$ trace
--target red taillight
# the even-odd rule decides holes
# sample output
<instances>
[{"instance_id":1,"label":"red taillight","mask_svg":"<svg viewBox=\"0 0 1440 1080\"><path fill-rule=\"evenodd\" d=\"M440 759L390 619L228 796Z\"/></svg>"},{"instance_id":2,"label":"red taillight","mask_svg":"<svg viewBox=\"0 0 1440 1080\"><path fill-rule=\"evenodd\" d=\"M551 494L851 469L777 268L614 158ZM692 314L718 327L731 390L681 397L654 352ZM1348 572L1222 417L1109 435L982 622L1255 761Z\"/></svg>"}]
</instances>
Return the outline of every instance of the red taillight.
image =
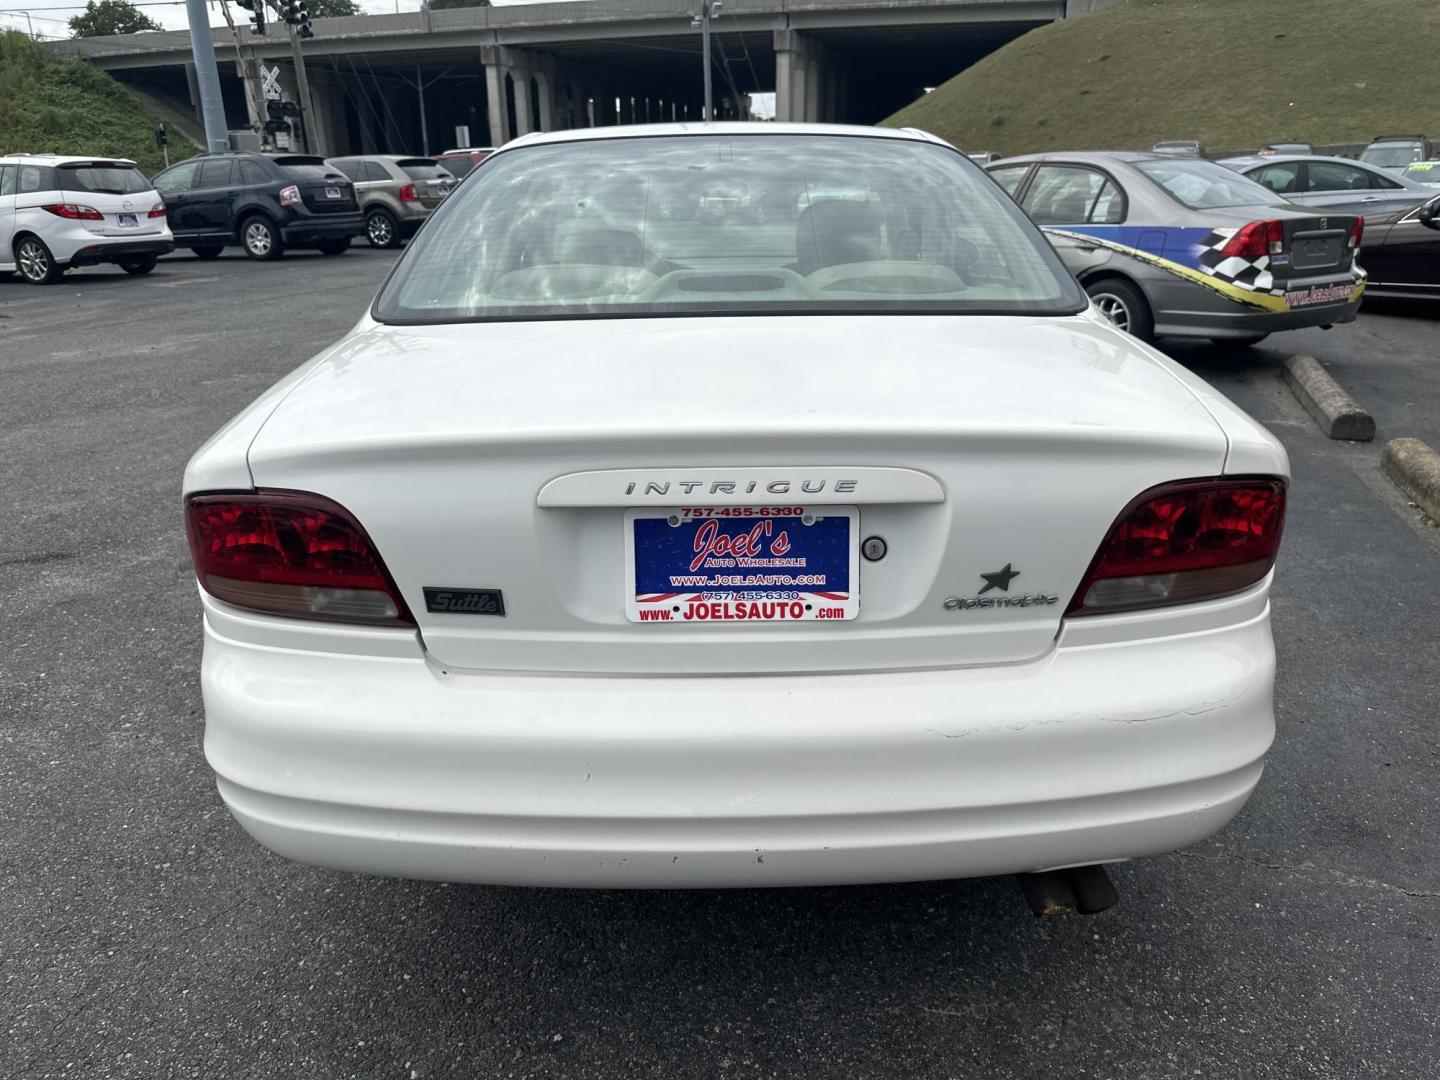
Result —
<instances>
[{"instance_id":1,"label":"red taillight","mask_svg":"<svg viewBox=\"0 0 1440 1080\"><path fill-rule=\"evenodd\" d=\"M1357 217L1351 227L1349 237L1347 243L1347 248L1353 251L1358 250L1362 243L1364 231L1364 217Z\"/></svg>"},{"instance_id":2,"label":"red taillight","mask_svg":"<svg viewBox=\"0 0 1440 1080\"><path fill-rule=\"evenodd\" d=\"M104 220L103 214L88 206L68 204L44 204L42 209L54 215L71 220Z\"/></svg>"},{"instance_id":3,"label":"red taillight","mask_svg":"<svg viewBox=\"0 0 1440 1080\"><path fill-rule=\"evenodd\" d=\"M419 201L415 186L412 184L405 184L400 188L398 194L401 201Z\"/></svg>"},{"instance_id":4,"label":"red taillight","mask_svg":"<svg viewBox=\"0 0 1440 1080\"><path fill-rule=\"evenodd\" d=\"M1263 256L1283 254L1285 241L1283 221L1274 220L1250 222L1234 234L1221 250L1221 255L1227 257L1258 258Z\"/></svg>"},{"instance_id":5,"label":"red taillight","mask_svg":"<svg viewBox=\"0 0 1440 1080\"><path fill-rule=\"evenodd\" d=\"M343 507L322 497L302 492L262 492L254 494L192 495L186 502L187 533L195 572L206 592L227 603L268 614L376 625L413 625L414 621L377 552L361 526Z\"/></svg>"},{"instance_id":6,"label":"red taillight","mask_svg":"<svg viewBox=\"0 0 1440 1080\"><path fill-rule=\"evenodd\" d=\"M1246 589L1263 579L1273 566L1283 527L1286 489L1283 480L1253 478L1192 480L1166 484L1143 493L1124 510L1112 526L1068 608L1067 615L1102 614L1212 599Z\"/></svg>"},{"instance_id":7,"label":"red taillight","mask_svg":"<svg viewBox=\"0 0 1440 1080\"><path fill-rule=\"evenodd\" d=\"M300 191L297 185L288 185L279 191L278 200L282 206L295 205L302 205L303 199Z\"/></svg>"},{"instance_id":8,"label":"red taillight","mask_svg":"<svg viewBox=\"0 0 1440 1080\"><path fill-rule=\"evenodd\" d=\"M147 218L161 218L166 217L167 213L165 202L161 201L154 204L147 214Z\"/></svg>"}]
</instances>

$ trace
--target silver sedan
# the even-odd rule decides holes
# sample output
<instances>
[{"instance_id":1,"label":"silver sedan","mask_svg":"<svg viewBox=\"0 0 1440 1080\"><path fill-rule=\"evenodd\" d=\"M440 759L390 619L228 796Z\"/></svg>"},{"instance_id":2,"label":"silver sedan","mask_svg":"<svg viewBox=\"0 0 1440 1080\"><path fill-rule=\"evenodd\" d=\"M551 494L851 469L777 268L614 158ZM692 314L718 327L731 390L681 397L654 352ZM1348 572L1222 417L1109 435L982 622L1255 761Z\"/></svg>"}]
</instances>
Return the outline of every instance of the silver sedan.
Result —
<instances>
[{"instance_id":1,"label":"silver sedan","mask_svg":"<svg viewBox=\"0 0 1440 1080\"><path fill-rule=\"evenodd\" d=\"M1363 232L1363 220L1355 214L1318 212L1296 205L1216 162L1139 152L1079 152L1042 154L1007 159L989 166L989 173L1045 231L1059 254L1105 316L1137 337L1201 337L1253 345L1275 331L1353 321L1366 280L1354 260Z\"/></svg>"}]
</instances>

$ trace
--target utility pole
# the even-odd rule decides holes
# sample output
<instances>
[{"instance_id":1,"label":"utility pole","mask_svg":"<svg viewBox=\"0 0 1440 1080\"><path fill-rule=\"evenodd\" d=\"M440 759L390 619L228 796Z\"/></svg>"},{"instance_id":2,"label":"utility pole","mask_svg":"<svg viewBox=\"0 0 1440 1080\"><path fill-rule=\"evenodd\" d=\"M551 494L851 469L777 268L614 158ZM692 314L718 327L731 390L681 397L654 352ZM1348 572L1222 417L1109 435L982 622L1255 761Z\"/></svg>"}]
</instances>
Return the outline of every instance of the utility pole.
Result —
<instances>
[{"instance_id":1,"label":"utility pole","mask_svg":"<svg viewBox=\"0 0 1440 1080\"><path fill-rule=\"evenodd\" d=\"M702 46L704 101L703 119L710 122L714 117L712 87L712 76L710 30L712 17L718 15L723 5L722 0L701 0L699 15L692 18L692 29L699 29L702 34Z\"/></svg>"},{"instance_id":2,"label":"utility pole","mask_svg":"<svg viewBox=\"0 0 1440 1080\"><path fill-rule=\"evenodd\" d=\"M444 72L426 82L418 62L416 68L415 80L412 84L406 76L396 74L398 79L414 86L417 90L422 142L422 153L425 157L430 155L430 148L426 112L425 91L427 87L435 84L448 75L451 69L447 68Z\"/></svg>"},{"instance_id":3,"label":"utility pole","mask_svg":"<svg viewBox=\"0 0 1440 1080\"><path fill-rule=\"evenodd\" d=\"M312 118L315 116L299 34L296 26L292 24L288 26L301 109L301 132L305 150L310 153L316 153L325 156L317 129L312 140Z\"/></svg>"},{"instance_id":4,"label":"utility pole","mask_svg":"<svg viewBox=\"0 0 1440 1080\"><path fill-rule=\"evenodd\" d=\"M286 24L290 39L299 100L301 136L305 151L325 157L326 149L322 135L317 125L312 128L315 115L300 39L314 36L305 0L268 0L269 4Z\"/></svg>"},{"instance_id":5,"label":"utility pole","mask_svg":"<svg viewBox=\"0 0 1440 1080\"><path fill-rule=\"evenodd\" d=\"M213 153L229 150L229 143L226 121L218 77L218 70L205 0L185 0L190 31L193 57L208 151Z\"/></svg>"},{"instance_id":6,"label":"utility pole","mask_svg":"<svg viewBox=\"0 0 1440 1080\"><path fill-rule=\"evenodd\" d=\"M255 59L244 55L239 32L229 10L227 3L222 2L221 9L230 31L235 48L237 67L246 94L247 110L251 119L251 126L264 142L266 135L264 124L266 117L265 102ZM252 34L265 34L265 28L263 0L235 0L240 6L252 12Z\"/></svg>"}]
</instances>

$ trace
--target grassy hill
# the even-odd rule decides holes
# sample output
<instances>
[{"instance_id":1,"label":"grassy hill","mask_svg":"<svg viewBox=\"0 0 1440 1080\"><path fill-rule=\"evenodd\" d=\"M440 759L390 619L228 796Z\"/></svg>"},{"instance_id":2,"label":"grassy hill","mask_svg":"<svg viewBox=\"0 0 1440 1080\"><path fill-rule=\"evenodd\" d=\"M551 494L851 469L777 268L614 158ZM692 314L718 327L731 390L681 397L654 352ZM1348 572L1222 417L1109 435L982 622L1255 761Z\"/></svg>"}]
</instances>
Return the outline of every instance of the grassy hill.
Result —
<instances>
[{"instance_id":1,"label":"grassy hill","mask_svg":"<svg viewBox=\"0 0 1440 1080\"><path fill-rule=\"evenodd\" d=\"M1440 134L1440 65L1435 52L1440 36L1440 3L1431 0L1119 0L1112 8L1029 32L887 119L884 125L922 127L965 149L1016 153L1055 149L1147 148L1159 139L1196 138L1209 149L1240 149L1286 139L1328 144L1367 141L1380 132Z\"/></svg>"},{"instance_id":2,"label":"grassy hill","mask_svg":"<svg viewBox=\"0 0 1440 1080\"><path fill-rule=\"evenodd\" d=\"M134 159L150 175L164 166L152 136L157 122L109 76L80 59L53 59L40 44L17 32L0 32L0 155L18 151L108 155ZM199 151L172 131L170 138L170 157L176 161Z\"/></svg>"}]
</instances>

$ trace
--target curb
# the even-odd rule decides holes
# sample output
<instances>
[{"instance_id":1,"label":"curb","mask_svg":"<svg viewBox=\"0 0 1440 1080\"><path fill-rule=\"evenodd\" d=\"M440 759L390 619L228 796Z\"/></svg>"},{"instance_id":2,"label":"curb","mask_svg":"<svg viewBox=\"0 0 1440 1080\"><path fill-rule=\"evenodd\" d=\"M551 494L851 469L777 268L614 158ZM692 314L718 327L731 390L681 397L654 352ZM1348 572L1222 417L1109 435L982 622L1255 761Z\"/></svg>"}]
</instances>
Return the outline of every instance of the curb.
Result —
<instances>
[{"instance_id":1,"label":"curb","mask_svg":"<svg viewBox=\"0 0 1440 1080\"><path fill-rule=\"evenodd\" d=\"M1342 388L1314 357L1304 354L1290 354L1282 360L1285 379L1300 402L1316 421L1323 433L1333 440L1373 441L1376 428L1374 418Z\"/></svg>"},{"instance_id":2,"label":"curb","mask_svg":"<svg viewBox=\"0 0 1440 1080\"><path fill-rule=\"evenodd\" d=\"M1404 437L1389 441L1382 452L1381 470L1428 515L1433 519L1440 520L1440 455L1419 439Z\"/></svg>"}]
</instances>

